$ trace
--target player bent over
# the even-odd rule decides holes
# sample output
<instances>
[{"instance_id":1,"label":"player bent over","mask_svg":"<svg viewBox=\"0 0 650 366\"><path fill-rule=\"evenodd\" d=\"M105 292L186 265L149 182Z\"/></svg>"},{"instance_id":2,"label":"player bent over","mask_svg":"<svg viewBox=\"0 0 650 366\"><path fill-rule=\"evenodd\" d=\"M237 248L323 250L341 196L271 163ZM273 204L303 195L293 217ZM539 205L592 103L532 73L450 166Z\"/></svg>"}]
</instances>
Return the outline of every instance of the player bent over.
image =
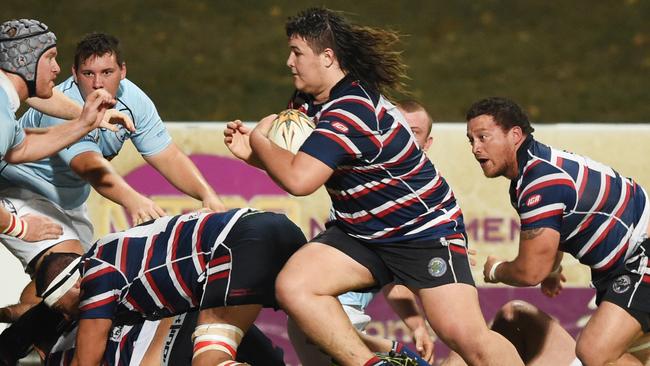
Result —
<instances>
[{"instance_id":1,"label":"player bent over","mask_svg":"<svg viewBox=\"0 0 650 366\"><path fill-rule=\"evenodd\" d=\"M78 365L97 365L101 362L111 326L135 320L164 318L196 309L200 310L196 328L192 336L194 344L193 365L215 365L234 359L242 336L254 321L262 307L277 307L274 295L274 281L283 264L306 240L300 229L283 215L256 211L249 209L241 209L220 213L195 213L158 219L122 232L108 235L101 239L82 257L75 254L55 253L45 258L36 276L37 290L47 304L70 318L80 319L74 358Z\"/></svg>"}]
</instances>

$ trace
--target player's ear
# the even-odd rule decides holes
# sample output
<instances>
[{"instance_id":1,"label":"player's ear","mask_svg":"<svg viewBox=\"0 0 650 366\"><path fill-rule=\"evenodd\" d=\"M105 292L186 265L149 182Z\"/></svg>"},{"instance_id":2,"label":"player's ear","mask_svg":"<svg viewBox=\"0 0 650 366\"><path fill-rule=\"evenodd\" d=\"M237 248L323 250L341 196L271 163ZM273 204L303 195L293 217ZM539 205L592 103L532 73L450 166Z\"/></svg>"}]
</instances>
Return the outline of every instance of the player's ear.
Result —
<instances>
[{"instance_id":1,"label":"player's ear","mask_svg":"<svg viewBox=\"0 0 650 366\"><path fill-rule=\"evenodd\" d=\"M323 61L323 65L327 68L328 68L335 64L336 60L336 57L333 50L330 48L325 48L321 54L322 59Z\"/></svg>"},{"instance_id":2,"label":"player's ear","mask_svg":"<svg viewBox=\"0 0 650 366\"><path fill-rule=\"evenodd\" d=\"M126 76L127 71L126 62L122 62L120 69L120 79L123 80Z\"/></svg>"}]
</instances>

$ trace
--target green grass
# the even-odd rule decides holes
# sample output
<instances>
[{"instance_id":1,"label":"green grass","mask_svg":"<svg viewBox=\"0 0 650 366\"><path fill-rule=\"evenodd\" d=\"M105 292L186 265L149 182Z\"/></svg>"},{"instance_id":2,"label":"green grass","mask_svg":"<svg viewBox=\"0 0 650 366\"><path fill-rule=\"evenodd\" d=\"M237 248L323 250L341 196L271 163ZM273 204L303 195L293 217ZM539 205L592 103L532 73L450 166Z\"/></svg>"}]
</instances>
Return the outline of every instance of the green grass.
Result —
<instances>
[{"instance_id":1,"label":"green grass","mask_svg":"<svg viewBox=\"0 0 650 366\"><path fill-rule=\"evenodd\" d=\"M648 0L550 1L479 1L302 1L301 8L319 4L349 12L349 18L358 23L394 29L404 34L402 46L404 58L409 67L409 89L430 109L437 121L463 121L466 108L478 98L494 95L509 96L524 105L536 122L579 121L614 122L645 122L650 121L650 4ZM285 64L287 49L283 26L286 18L298 10L295 1L132 1L116 0L108 2L10 0L3 7L3 18L28 17L40 19L50 26L59 38L60 61L63 69L61 81L68 75L75 43L84 33L104 30L122 39L128 68L128 77L142 87L156 103L164 120L228 120L236 118L252 120L284 108L293 87Z\"/></svg>"}]
</instances>

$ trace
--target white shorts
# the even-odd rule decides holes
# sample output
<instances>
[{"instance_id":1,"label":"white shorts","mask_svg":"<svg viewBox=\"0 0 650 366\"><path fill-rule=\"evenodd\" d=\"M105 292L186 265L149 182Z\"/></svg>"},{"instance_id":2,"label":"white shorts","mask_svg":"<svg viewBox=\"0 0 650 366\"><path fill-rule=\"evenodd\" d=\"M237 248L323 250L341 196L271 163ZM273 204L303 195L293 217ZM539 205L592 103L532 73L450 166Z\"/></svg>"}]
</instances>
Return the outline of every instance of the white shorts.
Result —
<instances>
[{"instance_id":1,"label":"white shorts","mask_svg":"<svg viewBox=\"0 0 650 366\"><path fill-rule=\"evenodd\" d=\"M42 196L29 190L13 187L0 190L0 203L10 212L20 217L29 214L39 214L48 217L63 227L63 235L56 239L33 242L28 242L6 235L0 235L0 242L16 257L20 260L23 267L26 271L30 262L42 252L66 240L79 240L84 250L88 250L92 244L93 234L93 227L87 213L87 208L85 204L74 209L66 210Z\"/></svg>"}]
</instances>

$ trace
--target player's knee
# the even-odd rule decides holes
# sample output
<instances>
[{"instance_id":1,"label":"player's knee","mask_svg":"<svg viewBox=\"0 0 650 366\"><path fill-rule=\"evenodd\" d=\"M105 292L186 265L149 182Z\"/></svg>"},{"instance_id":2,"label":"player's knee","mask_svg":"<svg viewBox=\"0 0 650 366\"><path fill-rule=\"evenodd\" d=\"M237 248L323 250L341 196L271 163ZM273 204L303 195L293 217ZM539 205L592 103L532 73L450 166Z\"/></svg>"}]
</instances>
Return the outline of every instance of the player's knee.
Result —
<instances>
[{"instance_id":1,"label":"player's knee","mask_svg":"<svg viewBox=\"0 0 650 366\"><path fill-rule=\"evenodd\" d=\"M588 366L599 366L609 364L608 362L613 362L616 358L610 360L608 356L606 351L599 347L594 347L594 345L587 342L582 342L578 341L576 345L576 355L583 365ZM595 349L600 351L594 352Z\"/></svg>"},{"instance_id":2,"label":"player's knee","mask_svg":"<svg viewBox=\"0 0 650 366\"><path fill-rule=\"evenodd\" d=\"M301 300L306 294L308 287L302 285L296 277L290 274L285 274L283 270L278 276L275 283L275 288L276 298L280 307L286 310L290 308L295 304L301 302Z\"/></svg>"},{"instance_id":3,"label":"player's knee","mask_svg":"<svg viewBox=\"0 0 650 366\"><path fill-rule=\"evenodd\" d=\"M193 361L200 355L204 355L208 352L220 352L214 354L214 360L218 361L231 362L236 359L237 349L245 333L236 326L228 324L217 323L215 324L205 324L197 326L192 336L193 342ZM235 363L234 365L240 365L240 363Z\"/></svg>"}]
</instances>

